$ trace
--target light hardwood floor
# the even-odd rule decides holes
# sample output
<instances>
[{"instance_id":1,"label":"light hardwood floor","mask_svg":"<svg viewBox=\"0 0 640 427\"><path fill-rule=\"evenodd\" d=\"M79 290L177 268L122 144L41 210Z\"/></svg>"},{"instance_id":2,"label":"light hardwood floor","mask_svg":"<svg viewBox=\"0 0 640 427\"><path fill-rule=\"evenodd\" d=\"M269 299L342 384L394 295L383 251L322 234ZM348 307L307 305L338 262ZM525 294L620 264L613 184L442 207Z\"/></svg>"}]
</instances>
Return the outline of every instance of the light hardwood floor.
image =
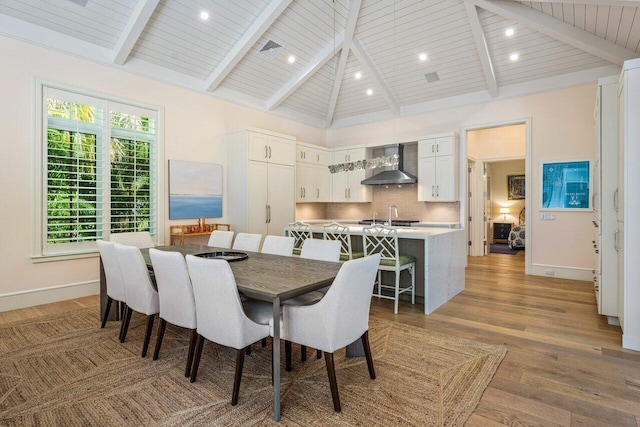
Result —
<instances>
[{"instance_id":1,"label":"light hardwood floor","mask_svg":"<svg viewBox=\"0 0 640 427\"><path fill-rule=\"evenodd\" d=\"M422 306L401 302L399 315L393 316L393 301L372 299L372 316L405 323L487 343L506 344L509 351L466 426L637 426L640 422L640 353L621 349L621 328L608 325L605 318L598 315L591 283L524 275L524 251L515 256L495 254L469 258L466 274L466 290L429 316L422 314ZM96 296L8 312L0 313L0 323L100 304Z\"/></svg>"}]
</instances>

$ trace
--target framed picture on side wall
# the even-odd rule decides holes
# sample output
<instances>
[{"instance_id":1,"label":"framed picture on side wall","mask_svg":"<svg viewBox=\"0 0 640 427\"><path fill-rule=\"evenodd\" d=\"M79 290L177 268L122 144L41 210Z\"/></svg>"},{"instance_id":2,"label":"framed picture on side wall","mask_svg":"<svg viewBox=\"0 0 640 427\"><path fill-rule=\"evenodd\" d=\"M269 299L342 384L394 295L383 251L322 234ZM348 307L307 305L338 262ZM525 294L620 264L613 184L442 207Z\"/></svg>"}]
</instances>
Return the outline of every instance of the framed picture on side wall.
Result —
<instances>
[{"instance_id":1,"label":"framed picture on side wall","mask_svg":"<svg viewBox=\"0 0 640 427\"><path fill-rule=\"evenodd\" d=\"M508 175L507 180L508 200L518 200L525 199L525 175Z\"/></svg>"},{"instance_id":2,"label":"framed picture on side wall","mask_svg":"<svg viewBox=\"0 0 640 427\"><path fill-rule=\"evenodd\" d=\"M581 160L579 161L545 162L541 163L542 169L542 204L541 209L546 210L589 210L592 208L590 203L591 199L591 185L590 160Z\"/></svg>"}]
</instances>

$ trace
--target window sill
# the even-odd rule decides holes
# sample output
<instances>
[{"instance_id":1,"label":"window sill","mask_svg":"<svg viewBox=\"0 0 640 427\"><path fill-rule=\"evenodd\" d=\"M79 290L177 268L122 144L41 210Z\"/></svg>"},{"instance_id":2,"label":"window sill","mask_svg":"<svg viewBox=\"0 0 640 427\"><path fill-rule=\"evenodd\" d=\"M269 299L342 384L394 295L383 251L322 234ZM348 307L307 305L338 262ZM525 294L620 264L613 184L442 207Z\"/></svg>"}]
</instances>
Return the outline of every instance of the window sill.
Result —
<instances>
[{"instance_id":1,"label":"window sill","mask_svg":"<svg viewBox=\"0 0 640 427\"><path fill-rule=\"evenodd\" d=\"M99 257L99 253L96 251L89 252L77 253L57 254L37 255L31 256L32 263L42 263L51 262L72 260L88 258L95 258Z\"/></svg>"}]
</instances>

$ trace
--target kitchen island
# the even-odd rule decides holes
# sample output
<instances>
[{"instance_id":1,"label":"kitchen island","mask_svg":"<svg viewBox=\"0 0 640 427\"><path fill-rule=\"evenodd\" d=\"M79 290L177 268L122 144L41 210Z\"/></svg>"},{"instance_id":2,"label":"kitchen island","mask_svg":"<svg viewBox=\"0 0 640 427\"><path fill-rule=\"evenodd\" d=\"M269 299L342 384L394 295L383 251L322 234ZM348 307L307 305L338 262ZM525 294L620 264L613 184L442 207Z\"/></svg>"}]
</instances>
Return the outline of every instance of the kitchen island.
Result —
<instances>
[{"instance_id":1,"label":"kitchen island","mask_svg":"<svg viewBox=\"0 0 640 427\"><path fill-rule=\"evenodd\" d=\"M465 230L453 228L416 226L414 227L394 227L398 232L400 253L414 256L416 260L416 300L424 302L424 314L430 314L435 310L464 289L466 260ZM362 251L363 226L346 222L342 224L348 227L354 251ZM322 225L329 222L315 220L310 221L315 238L322 238ZM402 281L409 280L409 274L402 274ZM289 229L285 228L285 234Z\"/></svg>"}]
</instances>

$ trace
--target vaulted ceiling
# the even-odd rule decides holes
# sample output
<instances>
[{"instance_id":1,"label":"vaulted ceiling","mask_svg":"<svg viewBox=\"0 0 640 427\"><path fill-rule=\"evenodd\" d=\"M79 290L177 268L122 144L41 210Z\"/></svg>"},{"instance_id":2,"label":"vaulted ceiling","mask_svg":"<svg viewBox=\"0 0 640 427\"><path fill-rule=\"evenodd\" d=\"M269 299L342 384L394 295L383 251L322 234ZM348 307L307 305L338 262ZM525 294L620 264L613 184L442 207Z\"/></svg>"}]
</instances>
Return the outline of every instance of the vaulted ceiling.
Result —
<instances>
[{"instance_id":1,"label":"vaulted ceiling","mask_svg":"<svg viewBox=\"0 0 640 427\"><path fill-rule=\"evenodd\" d=\"M623 61L640 56L640 1L577 0L572 2L544 1L468 0L69 0L0 0L0 34L26 41L201 92L324 128L343 126L592 82L600 77L617 73ZM273 59L259 52L270 41L282 46ZM436 72L439 80L428 82L425 75ZM207 20L200 17L202 12L209 14Z\"/></svg>"}]
</instances>

